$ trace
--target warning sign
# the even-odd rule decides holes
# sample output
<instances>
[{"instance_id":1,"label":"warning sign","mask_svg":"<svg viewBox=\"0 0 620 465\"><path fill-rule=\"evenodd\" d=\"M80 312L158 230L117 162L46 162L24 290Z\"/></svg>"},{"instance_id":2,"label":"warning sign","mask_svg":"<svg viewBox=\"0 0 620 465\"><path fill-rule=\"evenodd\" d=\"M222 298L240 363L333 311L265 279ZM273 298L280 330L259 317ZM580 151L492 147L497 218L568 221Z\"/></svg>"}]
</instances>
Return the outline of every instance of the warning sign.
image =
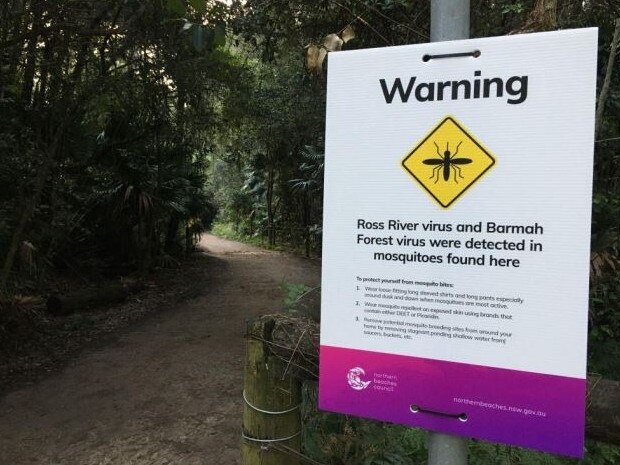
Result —
<instances>
[{"instance_id":1,"label":"warning sign","mask_svg":"<svg viewBox=\"0 0 620 465\"><path fill-rule=\"evenodd\" d=\"M428 194L444 208L448 208L466 191L486 174L495 163L495 157L487 150L452 117L446 117L402 160L402 167L425 189Z\"/></svg>"},{"instance_id":2,"label":"warning sign","mask_svg":"<svg viewBox=\"0 0 620 465\"><path fill-rule=\"evenodd\" d=\"M596 77L598 41L596 29L580 29L341 52L329 57L326 116L319 407L324 410L578 457L584 454L586 371Z\"/></svg>"}]
</instances>

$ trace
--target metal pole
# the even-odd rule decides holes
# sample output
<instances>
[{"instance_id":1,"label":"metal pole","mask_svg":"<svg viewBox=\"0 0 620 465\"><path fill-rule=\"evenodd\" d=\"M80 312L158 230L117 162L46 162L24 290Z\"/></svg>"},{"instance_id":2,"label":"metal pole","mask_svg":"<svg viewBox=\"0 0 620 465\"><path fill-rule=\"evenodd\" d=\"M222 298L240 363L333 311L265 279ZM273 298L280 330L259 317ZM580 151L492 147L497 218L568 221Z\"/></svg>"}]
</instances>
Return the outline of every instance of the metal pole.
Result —
<instances>
[{"instance_id":1,"label":"metal pole","mask_svg":"<svg viewBox=\"0 0 620 465\"><path fill-rule=\"evenodd\" d=\"M469 38L470 32L470 0L431 0L431 42L465 39ZM429 432L427 445L428 449L428 465L467 465L468 446L466 438L437 432Z\"/></svg>"},{"instance_id":2,"label":"metal pole","mask_svg":"<svg viewBox=\"0 0 620 465\"><path fill-rule=\"evenodd\" d=\"M427 440L428 456L428 465L467 465L468 449L467 439L463 437L443 433L433 432L429 432Z\"/></svg>"},{"instance_id":3,"label":"metal pole","mask_svg":"<svg viewBox=\"0 0 620 465\"><path fill-rule=\"evenodd\" d=\"M431 42L465 39L469 38L470 34L470 0L431 0Z\"/></svg>"}]
</instances>

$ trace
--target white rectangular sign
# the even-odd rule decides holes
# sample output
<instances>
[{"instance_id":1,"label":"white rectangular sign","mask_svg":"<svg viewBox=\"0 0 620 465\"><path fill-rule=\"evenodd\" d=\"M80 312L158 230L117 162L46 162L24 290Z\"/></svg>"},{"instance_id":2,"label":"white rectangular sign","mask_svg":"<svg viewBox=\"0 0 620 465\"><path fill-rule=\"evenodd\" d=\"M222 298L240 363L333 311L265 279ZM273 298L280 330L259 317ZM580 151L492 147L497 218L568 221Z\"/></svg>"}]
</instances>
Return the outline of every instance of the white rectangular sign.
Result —
<instances>
[{"instance_id":1,"label":"white rectangular sign","mask_svg":"<svg viewBox=\"0 0 620 465\"><path fill-rule=\"evenodd\" d=\"M576 456L583 455L594 111L596 80L597 29L585 29L333 53L329 57L327 117L321 338L320 406L324 409ZM444 57L457 52L466 56Z\"/></svg>"}]
</instances>

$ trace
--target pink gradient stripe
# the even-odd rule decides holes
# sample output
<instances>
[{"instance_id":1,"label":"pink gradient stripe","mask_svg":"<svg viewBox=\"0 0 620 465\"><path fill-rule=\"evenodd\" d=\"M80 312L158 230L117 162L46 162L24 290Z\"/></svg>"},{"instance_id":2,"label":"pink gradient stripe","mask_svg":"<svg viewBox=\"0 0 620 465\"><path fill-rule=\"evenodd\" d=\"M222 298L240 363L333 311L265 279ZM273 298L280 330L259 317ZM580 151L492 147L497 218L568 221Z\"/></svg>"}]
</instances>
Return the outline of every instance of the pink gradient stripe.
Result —
<instances>
[{"instance_id":1,"label":"pink gradient stripe","mask_svg":"<svg viewBox=\"0 0 620 465\"><path fill-rule=\"evenodd\" d=\"M320 355L319 407L324 410L359 416L496 442L514 445L575 457L582 457L584 453L585 403L586 380L582 379L481 366L334 347L322 345ZM366 372L359 380L371 383L365 388L357 391L349 386L348 377L349 370L358 366ZM409 406L413 404L425 409L453 414L467 413L467 421L420 412L412 413ZM522 410L510 412L509 407Z\"/></svg>"}]
</instances>

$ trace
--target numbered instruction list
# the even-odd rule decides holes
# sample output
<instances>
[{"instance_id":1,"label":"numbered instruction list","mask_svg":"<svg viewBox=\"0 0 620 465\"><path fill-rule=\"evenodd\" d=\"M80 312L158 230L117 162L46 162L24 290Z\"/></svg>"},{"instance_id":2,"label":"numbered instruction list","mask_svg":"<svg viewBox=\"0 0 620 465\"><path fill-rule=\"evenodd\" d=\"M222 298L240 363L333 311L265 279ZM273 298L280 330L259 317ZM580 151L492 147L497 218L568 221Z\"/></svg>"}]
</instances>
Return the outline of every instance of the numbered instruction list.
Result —
<instances>
[{"instance_id":1,"label":"numbered instruction list","mask_svg":"<svg viewBox=\"0 0 620 465\"><path fill-rule=\"evenodd\" d=\"M461 339L481 344L509 344L513 334L511 324L518 316L518 309L525 302L520 296L483 295L460 292L450 283L425 282L400 279L389 279L357 276L355 285L357 291L355 305L360 311L355 321L361 322L360 331L368 337L408 339L427 338Z\"/></svg>"}]
</instances>

